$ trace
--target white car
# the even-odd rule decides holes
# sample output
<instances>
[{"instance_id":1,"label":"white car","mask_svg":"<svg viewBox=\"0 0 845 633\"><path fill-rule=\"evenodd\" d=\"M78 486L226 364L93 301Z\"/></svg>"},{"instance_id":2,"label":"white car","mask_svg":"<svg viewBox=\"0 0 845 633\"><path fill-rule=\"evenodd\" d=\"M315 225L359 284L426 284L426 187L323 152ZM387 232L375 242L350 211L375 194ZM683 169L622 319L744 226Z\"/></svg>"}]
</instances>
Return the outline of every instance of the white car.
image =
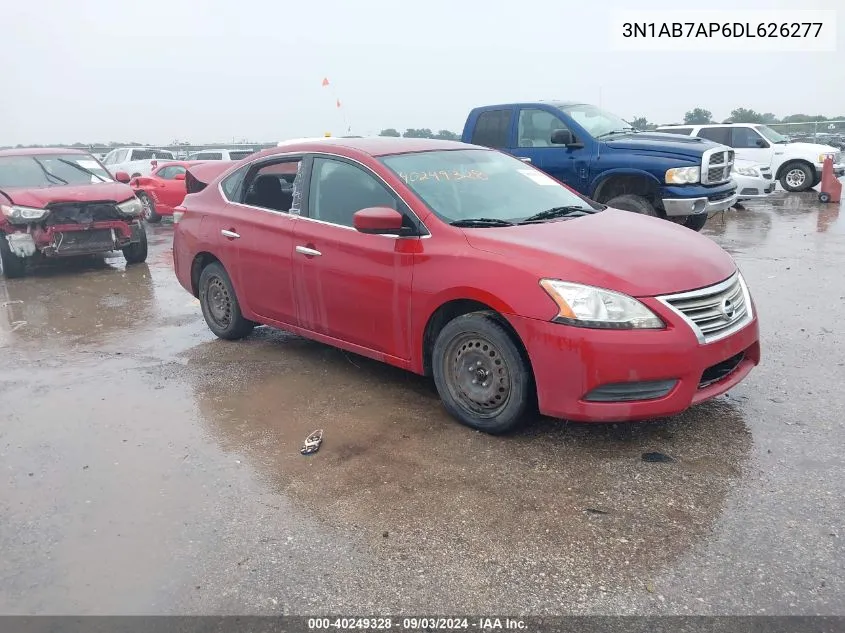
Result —
<instances>
[{"instance_id":1,"label":"white car","mask_svg":"<svg viewBox=\"0 0 845 633\"><path fill-rule=\"evenodd\" d=\"M772 176L770 167L745 160L735 159L731 174L737 185L737 202L757 198L763 198L774 192L776 184Z\"/></svg>"},{"instance_id":2,"label":"white car","mask_svg":"<svg viewBox=\"0 0 845 633\"><path fill-rule=\"evenodd\" d=\"M233 161L239 161L257 151L253 149L207 149L199 151L188 153L187 160L210 160Z\"/></svg>"},{"instance_id":3,"label":"white car","mask_svg":"<svg viewBox=\"0 0 845 633\"><path fill-rule=\"evenodd\" d=\"M103 158L103 163L113 175L119 172L126 172L131 178L149 175L157 166L159 162L166 162L175 160L173 153L167 150L148 147L127 147L114 149Z\"/></svg>"},{"instance_id":4,"label":"white car","mask_svg":"<svg viewBox=\"0 0 845 633\"><path fill-rule=\"evenodd\" d=\"M841 151L831 146L821 144L800 142L792 142L765 124L738 124L680 125L659 127L655 131L702 137L733 148L737 158L769 166L774 176L786 191L795 192L805 191L817 185L821 179L822 168L825 158L829 156L833 158L835 175L839 177L845 174L845 165Z\"/></svg>"}]
</instances>

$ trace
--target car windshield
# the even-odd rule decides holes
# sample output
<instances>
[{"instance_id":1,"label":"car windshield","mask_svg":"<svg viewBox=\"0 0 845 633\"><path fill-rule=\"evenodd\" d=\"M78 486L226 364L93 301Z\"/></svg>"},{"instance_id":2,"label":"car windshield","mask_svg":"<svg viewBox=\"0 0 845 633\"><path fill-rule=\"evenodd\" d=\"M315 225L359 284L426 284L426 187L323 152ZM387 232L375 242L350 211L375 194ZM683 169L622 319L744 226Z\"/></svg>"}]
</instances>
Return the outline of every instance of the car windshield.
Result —
<instances>
[{"instance_id":1,"label":"car windshield","mask_svg":"<svg viewBox=\"0 0 845 633\"><path fill-rule=\"evenodd\" d=\"M614 114L605 111L593 105L585 104L559 106L560 110L565 113L586 130L594 139L615 132L635 131L633 126Z\"/></svg>"},{"instance_id":2,"label":"car windshield","mask_svg":"<svg viewBox=\"0 0 845 633\"><path fill-rule=\"evenodd\" d=\"M572 207L594 210L603 208L578 195L542 172L510 156L496 151L469 149L461 150L433 151L386 156L380 160L404 181L428 206L439 218L448 223L478 218L515 223L547 210L555 208Z\"/></svg>"},{"instance_id":3,"label":"car windshield","mask_svg":"<svg viewBox=\"0 0 845 633\"><path fill-rule=\"evenodd\" d=\"M112 177L94 157L86 154L37 154L24 156L0 156L0 187L18 187L37 188L69 185L77 185L113 181Z\"/></svg>"},{"instance_id":4,"label":"car windshield","mask_svg":"<svg viewBox=\"0 0 845 633\"><path fill-rule=\"evenodd\" d=\"M789 139L777 132L773 129L764 125L760 125L755 127L756 130L772 143L781 144L789 142Z\"/></svg>"}]
</instances>

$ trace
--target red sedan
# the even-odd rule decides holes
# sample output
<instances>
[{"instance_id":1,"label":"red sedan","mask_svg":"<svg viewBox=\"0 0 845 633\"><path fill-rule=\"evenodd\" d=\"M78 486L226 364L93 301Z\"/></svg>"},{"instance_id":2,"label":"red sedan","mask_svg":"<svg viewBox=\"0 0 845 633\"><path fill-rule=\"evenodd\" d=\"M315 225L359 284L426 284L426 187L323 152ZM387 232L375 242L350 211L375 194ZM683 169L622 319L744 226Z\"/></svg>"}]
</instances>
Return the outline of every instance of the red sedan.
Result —
<instances>
[{"instance_id":1,"label":"red sedan","mask_svg":"<svg viewBox=\"0 0 845 633\"><path fill-rule=\"evenodd\" d=\"M200 164L205 161L179 161L162 163L148 176L140 176L132 179L130 183L142 205L142 216L148 223L159 223L163 215L173 215L174 208L180 204L186 195L185 181L187 168Z\"/></svg>"},{"instance_id":2,"label":"red sedan","mask_svg":"<svg viewBox=\"0 0 845 633\"><path fill-rule=\"evenodd\" d=\"M538 407L542 414L579 421L626 421L668 416L727 391L743 380L760 359L757 314L747 286L732 257L707 237L660 219L608 208L584 198L533 167L501 152L455 142L413 139L369 138L291 142L211 174L208 165L190 174L191 185L174 238L175 271L181 284L198 299L211 332L226 340L245 337L258 323L280 328L433 378L448 411L464 424L493 434L508 431Z\"/></svg>"}]
</instances>

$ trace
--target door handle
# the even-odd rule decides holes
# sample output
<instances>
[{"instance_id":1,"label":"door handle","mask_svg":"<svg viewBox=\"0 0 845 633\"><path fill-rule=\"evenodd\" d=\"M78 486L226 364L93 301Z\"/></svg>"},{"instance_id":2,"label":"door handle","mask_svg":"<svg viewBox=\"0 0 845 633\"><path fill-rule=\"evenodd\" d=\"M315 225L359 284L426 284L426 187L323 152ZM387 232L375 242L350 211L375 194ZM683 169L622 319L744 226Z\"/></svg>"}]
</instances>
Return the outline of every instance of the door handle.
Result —
<instances>
[{"instance_id":1,"label":"door handle","mask_svg":"<svg viewBox=\"0 0 845 633\"><path fill-rule=\"evenodd\" d=\"M522 162L531 163L532 161L530 157L521 157L520 159Z\"/></svg>"},{"instance_id":2,"label":"door handle","mask_svg":"<svg viewBox=\"0 0 845 633\"><path fill-rule=\"evenodd\" d=\"M305 246L296 246L296 252L308 256L320 256L323 254L319 251Z\"/></svg>"},{"instance_id":3,"label":"door handle","mask_svg":"<svg viewBox=\"0 0 845 633\"><path fill-rule=\"evenodd\" d=\"M235 239L240 238L239 234L233 231L229 230L221 230L221 234L226 237L231 239Z\"/></svg>"}]
</instances>

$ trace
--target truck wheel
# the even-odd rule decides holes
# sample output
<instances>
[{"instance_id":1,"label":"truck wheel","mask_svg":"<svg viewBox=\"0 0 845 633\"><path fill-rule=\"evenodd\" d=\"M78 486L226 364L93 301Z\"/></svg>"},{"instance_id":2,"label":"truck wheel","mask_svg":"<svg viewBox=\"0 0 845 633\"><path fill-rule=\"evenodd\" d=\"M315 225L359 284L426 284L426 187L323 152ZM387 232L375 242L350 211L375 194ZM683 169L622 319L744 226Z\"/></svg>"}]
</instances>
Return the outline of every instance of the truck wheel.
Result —
<instances>
[{"instance_id":1,"label":"truck wheel","mask_svg":"<svg viewBox=\"0 0 845 633\"><path fill-rule=\"evenodd\" d=\"M0 272L7 278L19 278L25 275L26 269L26 259L18 257L12 252L5 233L0 233Z\"/></svg>"},{"instance_id":2,"label":"truck wheel","mask_svg":"<svg viewBox=\"0 0 845 633\"><path fill-rule=\"evenodd\" d=\"M802 192L811 188L815 179L815 174L813 169L807 164L798 162L793 162L786 165L783 169L780 181L781 186L788 192Z\"/></svg>"},{"instance_id":3,"label":"truck wheel","mask_svg":"<svg viewBox=\"0 0 845 633\"><path fill-rule=\"evenodd\" d=\"M235 291L228 275L222 265L217 262L213 262L204 268L200 274L199 287L199 299L203 315L209 328L217 337L228 340L235 340L247 336L257 324L243 317Z\"/></svg>"},{"instance_id":4,"label":"truck wheel","mask_svg":"<svg viewBox=\"0 0 845 633\"><path fill-rule=\"evenodd\" d=\"M516 428L534 406L535 396L530 366L507 331L486 312L475 312L458 317L446 324L435 341L432 357L432 367L435 384L441 399L448 412L464 425L491 434L501 434Z\"/></svg>"},{"instance_id":5,"label":"truck wheel","mask_svg":"<svg viewBox=\"0 0 845 633\"><path fill-rule=\"evenodd\" d=\"M144 192L137 192L136 195L142 206L142 216L146 222L153 224L161 222L161 216L157 214L154 201Z\"/></svg>"},{"instance_id":6,"label":"truck wheel","mask_svg":"<svg viewBox=\"0 0 845 633\"><path fill-rule=\"evenodd\" d=\"M122 249L123 254L127 264L131 264L142 263L146 261L148 253L148 244L146 232L144 229L143 224L141 224L140 240L136 243L132 243Z\"/></svg>"},{"instance_id":7,"label":"truck wheel","mask_svg":"<svg viewBox=\"0 0 845 633\"><path fill-rule=\"evenodd\" d=\"M702 214L694 215L687 216L682 224L686 227L692 230L697 231L701 231L707 222L708 216L707 212Z\"/></svg>"},{"instance_id":8,"label":"truck wheel","mask_svg":"<svg viewBox=\"0 0 845 633\"><path fill-rule=\"evenodd\" d=\"M660 215L653 205L645 198L641 196L630 194L625 194L613 198L604 203L608 206L641 214L656 217L660 217Z\"/></svg>"}]
</instances>

